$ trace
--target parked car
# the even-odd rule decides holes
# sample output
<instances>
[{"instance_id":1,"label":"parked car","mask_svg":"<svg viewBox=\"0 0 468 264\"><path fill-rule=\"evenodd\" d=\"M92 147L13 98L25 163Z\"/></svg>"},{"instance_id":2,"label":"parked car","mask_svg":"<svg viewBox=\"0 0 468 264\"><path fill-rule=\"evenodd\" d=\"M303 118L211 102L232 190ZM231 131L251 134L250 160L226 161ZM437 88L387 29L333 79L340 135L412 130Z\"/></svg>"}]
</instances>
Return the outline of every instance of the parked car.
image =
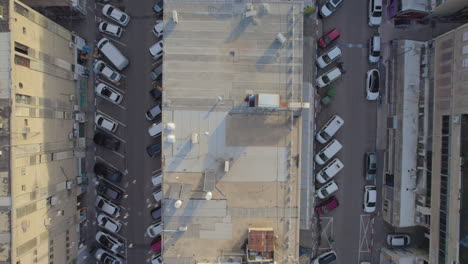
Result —
<instances>
[{"instance_id":1,"label":"parked car","mask_svg":"<svg viewBox=\"0 0 468 264\"><path fill-rule=\"evenodd\" d=\"M369 100L376 100L379 98L380 82L380 77L379 70L375 69L370 69L366 74L366 99Z\"/></svg>"},{"instance_id":2,"label":"parked car","mask_svg":"<svg viewBox=\"0 0 468 264\"><path fill-rule=\"evenodd\" d=\"M96 198L95 206L100 210L107 214L111 216L117 216L120 210L120 208L116 205L102 197L98 195Z\"/></svg>"},{"instance_id":3,"label":"parked car","mask_svg":"<svg viewBox=\"0 0 468 264\"><path fill-rule=\"evenodd\" d=\"M315 207L315 209L316 211L319 216L322 216L330 212L339 206L339 203L335 196L332 196Z\"/></svg>"},{"instance_id":4,"label":"parked car","mask_svg":"<svg viewBox=\"0 0 468 264\"><path fill-rule=\"evenodd\" d=\"M126 68L129 64L129 60L123 54L108 38L101 38L97 44L96 46L102 55L104 55L117 69L121 71Z\"/></svg>"},{"instance_id":5,"label":"parked car","mask_svg":"<svg viewBox=\"0 0 468 264\"><path fill-rule=\"evenodd\" d=\"M411 237L407 234L388 234L387 237L387 244L391 247L404 247L410 245L411 241Z\"/></svg>"},{"instance_id":6,"label":"parked car","mask_svg":"<svg viewBox=\"0 0 468 264\"><path fill-rule=\"evenodd\" d=\"M332 180L324 185L316 191L317 195L320 199L324 199L328 197L334 193L338 190L338 187L336 183Z\"/></svg>"},{"instance_id":7,"label":"parked car","mask_svg":"<svg viewBox=\"0 0 468 264\"><path fill-rule=\"evenodd\" d=\"M343 0L328 0L320 9L320 14L323 18L328 17L334 13L335 13L337 9L343 2Z\"/></svg>"},{"instance_id":8,"label":"parked car","mask_svg":"<svg viewBox=\"0 0 468 264\"><path fill-rule=\"evenodd\" d=\"M159 253L160 254L153 255L151 259L151 264L162 264L161 254Z\"/></svg>"},{"instance_id":9,"label":"parked car","mask_svg":"<svg viewBox=\"0 0 468 264\"><path fill-rule=\"evenodd\" d=\"M151 78L152 81L156 81L162 74L163 66L162 62L161 64L153 69L150 74Z\"/></svg>"},{"instance_id":10,"label":"parked car","mask_svg":"<svg viewBox=\"0 0 468 264\"><path fill-rule=\"evenodd\" d=\"M330 264L335 263L336 259L337 261L337 256L335 252L336 251L330 250L320 255L315 259L313 261L311 264Z\"/></svg>"},{"instance_id":11,"label":"parked car","mask_svg":"<svg viewBox=\"0 0 468 264\"><path fill-rule=\"evenodd\" d=\"M107 85L103 83L99 83L96 87L95 89L97 94L98 95L103 98L115 104L120 104L123 98L123 96L118 92L114 89Z\"/></svg>"},{"instance_id":12,"label":"parked car","mask_svg":"<svg viewBox=\"0 0 468 264\"><path fill-rule=\"evenodd\" d=\"M153 123L148 129L148 134L152 137L157 137L161 135L162 131L162 122L158 122L160 123Z\"/></svg>"},{"instance_id":13,"label":"parked car","mask_svg":"<svg viewBox=\"0 0 468 264\"><path fill-rule=\"evenodd\" d=\"M153 219L160 222L161 220L162 214L162 210L159 204L158 206L154 208L151 212L151 215Z\"/></svg>"},{"instance_id":14,"label":"parked car","mask_svg":"<svg viewBox=\"0 0 468 264\"><path fill-rule=\"evenodd\" d=\"M130 18L127 14L115 7L109 4L106 4L102 9L102 14L107 17L121 25L124 26L128 25Z\"/></svg>"},{"instance_id":15,"label":"parked car","mask_svg":"<svg viewBox=\"0 0 468 264\"><path fill-rule=\"evenodd\" d=\"M160 172L159 174L152 176L152 183L154 187L158 186L158 185L162 184L162 175Z\"/></svg>"},{"instance_id":16,"label":"parked car","mask_svg":"<svg viewBox=\"0 0 468 264\"><path fill-rule=\"evenodd\" d=\"M109 217L104 214L100 214L97 216L97 220L98 226L99 226L113 233L118 233L122 226L122 223L119 221Z\"/></svg>"},{"instance_id":17,"label":"parked car","mask_svg":"<svg viewBox=\"0 0 468 264\"><path fill-rule=\"evenodd\" d=\"M94 167L94 173L101 176L107 180L118 183L120 182L122 178L122 174L121 172L109 167L102 163L96 163Z\"/></svg>"},{"instance_id":18,"label":"parked car","mask_svg":"<svg viewBox=\"0 0 468 264\"><path fill-rule=\"evenodd\" d=\"M103 147L113 151L117 151L118 150L120 145L120 141L104 133L101 133L99 132L94 135L93 140L96 145L99 145Z\"/></svg>"},{"instance_id":19,"label":"parked car","mask_svg":"<svg viewBox=\"0 0 468 264\"><path fill-rule=\"evenodd\" d=\"M148 154L150 157L154 157L160 154L161 152L161 143L156 143L147 147L146 150Z\"/></svg>"},{"instance_id":20,"label":"parked car","mask_svg":"<svg viewBox=\"0 0 468 264\"><path fill-rule=\"evenodd\" d=\"M155 36L159 38L160 37L163 35L164 25L163 21L157 21L157 22L153 28L153 32Z\"/></svg>"},{"instance_id":21,"label":"parked car","mask_svg":"<svg viewBox=\"0 0 468 264\"><path fill-rule=\"evenodd\" d=\"M124 260L116 256L112 253L106 250L100 248L96 251L95 255L95 259L100 262L106 264L123 264L125 263Z\"/></svg>"},{"instance_id":22,"label":"parked car","mask_svg":"<svg viewBox=\"0 0 468 264\"><path fill-rule=\"evenodd\" d=\"M320 165L323 165L340 151L342 147L341 143L336 139L334 139L318 153L316 154L315 158L315 162Z\"/></svg>"},{"instance_id":23,"label":"parked car","mask_svg":"<svg viewBox=\"0 0 468 264\"><path fill-rule=\"evenodd\" d=\"M157 104L146 112L145 117L146 115L147 120L151 121L153 120L161 114L161 108L159 104Z\"/></svg>"},{"instance_id":24,"label":"parked car","mask_svg":"<svg viewBox=\"0 0 468 264\"><path fill-rule=\"evenodd\" d=\"M339 31L335 28L336 29L333 29L324 35L318 40L318 44L321 48L325 48L326 47L331 43L340 37L340 35Z\"/></svg>"},{"instance_id":25,"label":"parked car","mask_svg":"<svg viewBox=\"0 0 468 264\"><path fill-rule=\"evenodd\" d=\"M162 226L160 222L158 222L151 225L147 228L147 235L151 238L153 238L161 234L162 232Z\"/></svg>"},{"instance_id":26,"label":"parked car","mask_svg":"<svg viewBox=\"0 0 468 264\"><path fill-rule=\"evenodd\" d=\"M365 166L366 176L365 174L366 180L367 180L371 181L375 179L377 171L377 156L375 152L366 152L365 155Z\"/></svg>"},{"instance_id":27,"label":"parked car","mask_svg":"<svg viewBox=\"0 0 468 264\"><path fill-rule=\"evenodd\" d=\"M163 2L164 1L160 0L153 6L153 9L158 15L162 13L163 9Z\"/></svg>"},{"instance_id":28,"label":"parked car","mask_svg":"<svg viewBox=\"0 0 468 264\"><path fill-rule=\"evenodd\" d=\"M124 243L117 238L109 234L99 231L97 233L95 237L97 242L105 248L115 253L123 253L125 249Z\"/></svg>"},{"instance_id":29,"label":"parked car","mask_svg":"<svg viewBox=\"0 0 468 264\"><path fill-rule=\"evenodd\" d=\"M341 49L340 49L336 46L327 51L319 57L317 59L317 65L322 69L330 65L342 55Z\"/></svg>"},{"instance_id":30,"label":"parked car","mask_svg":"<svg viewBox=\"0 0 468 264\"><path fill-rule=\"evenodd\" d=\"M162 199L162 185L158 185L157 187L156 185L155 191L153 193L153 199L154 197L155 202L160 203L160 202Z\"/></svg>"},{"instance_id":31,"label":"parked car","mask_svg":"<svg viewBox=\"0 0 468 264\"><path fill-rule=\"evenodd\" d=\"M117 122L111 119L100 114L96 114L95 119L95 124L99 127L110 132L115 132L118 126Z\"/></svg>"},{"instance_id":32,"label":"parked car","mask_svg":"<svg viewBox=\"0 0 468 264\"><path fill-rule=\"evenodd\" d=\"M344 124L344 120L339 116L338 115L334 115L320 130L316 135L316 137L317 141L323 144L327 143L335 134L342 126Z\"/></svg>"},{"instance_id":33,"label":"parked car","mask_svg":"<svg viewBox=\"0 0 468 264\"><path fill-rule=\"evenodd\" d=\"M337 158L335 158L335 159L322 169L316 174L316 180L321 184L325 183L330 180L340 171L344 168L344 164Z\"/></svg>"},{"instance_id":34,"label":"parked car","mask_svg":"<svg viewBox=\"0 0 468 264\"><path fill-rule=\"evenodd\" d=\"M152 45L149 49L149 51L153 59L156 60L160 58L163 54L163 40L160 41Z\"/></svg>"},{"instance_id":35,"label":"parked car","mask_svg":"<svg viewBox=\"0 0 468 264\"><path fill-rule=\"evenodd\" d=\"M373 185L366 185L364 188L363 211L367 213L371 213L375 212L376 209L377 193L376 187Z\"/></svg>"},{"instance_id":36,"label":"parked car","mask_svg":"<svg viewBox=\"0 0 468 264\"><path fill-rule=\"evenodd\" d=\"M157 89L158 88L154 88L150 90L150 94L153 98L153 99L157 101L160 100L160 99L162 95L162 94L161 90Z\"/></svg>"},{"instance_id":37,"label":"parked car","mask_svg":"<svg viewBox=\"0 0 468 264\"><path fill-rule=\"evenodd\" d=\"M97 72L97 73L102 75L109 80L115 83L118 83L121 79L122 76L116 71L109 66L101 60L99 60L94 64L94 68Z\"/></svg>"},{"instance_id":38,"label":"parked car","mask_svg":"<svg viewBox=\"0 0 468 264\"><path fill-rule=\"evenodd\" d=\"M369 40L368 46L369 52L369 62L372 63L378 63L380 59L381 47L381 38L379 34L374 34Z\"/></svg>"},{"instance_id":39,"label":"parked car","mask_svg":"<svg viewBox=\"0 0 468 264\"><path fill-rule=\"evenodd\" d=\"M111 23L105 22L101 22L98 27L100 32L119 38L120 37L122 33L122 29L121 27Z\"/></svg>"},{"instance_id":40,"label":"parked car","mask_svg":"<svg viewBox=\"0 0 468 264\"><path fill-rule=\"evenodd\" d=\"M382 20L382 0L369 0L369 5L368 9L369 15L369 26L378 26L381 24Z\"/></svg>"},{"instance_id":41,"label":"parked car","mask_svg":"<svg viewBox=\"0 0 468 264\"><path fill-rule=\"evenodd\" d=\"M320 88L326 87L326 86L340 78L342 76L342 72L341 71L338 67L334 67L334 68L323 74L316 79L317 84L319 87Z\"/></svg>"},{"instance_id":42,"label":"parked car","mask_svg":"<svg viewBox=\"0 0 468 264\"><path fill-rule=\"evenodd\" d=\"M110 185L106 184L103 182L98 182L100 183L96 186L97 192L105 197L114 201L117 201L121 199L122 195L122 191Z\"/></svg>"},{"instance_id":43,"label":"parked car","mask_svg":"<svg viewBox=\"0 0 468 264\"><path fill-rule=\"evenodd\" d=\"M153 252L160 253L161 251L162 244L161 237L160 235L158 236L153 240L151 244L151 248Z\"/></svg>"}]
</instances>

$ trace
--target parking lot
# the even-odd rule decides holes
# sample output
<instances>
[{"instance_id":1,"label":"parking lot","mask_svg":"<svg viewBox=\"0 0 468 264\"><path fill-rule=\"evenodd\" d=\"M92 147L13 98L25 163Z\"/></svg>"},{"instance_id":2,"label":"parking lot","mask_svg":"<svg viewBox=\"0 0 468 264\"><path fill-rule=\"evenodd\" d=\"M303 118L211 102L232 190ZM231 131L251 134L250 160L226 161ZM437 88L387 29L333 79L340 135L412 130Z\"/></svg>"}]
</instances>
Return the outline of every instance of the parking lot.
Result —
<instances>
[{"instance_id":1,"label":"parking lot","mask_svg":"<svg viewBox=\"0 0 468 264\"><path fill-rule=\"evenodd\" d=\"M120 37L100 33L98 27L101 22L107 22L117 25L119 24L104 16L101 11L104 5L96 2L95 19L96 35L95 44L103 37L107 38L129 61L129 65L122 70L117 70L109 59L95 49L95 60L102 60L109 66L122 75L122 79L118 82L113 82L95 70L93 75L95 88L100 83L106 85L109 89L122 97L120 102L116 103L99 95L95 91L93 102L96 115L101 115L117 125L117 130L109 131L102 127L95 124L93 130L121 143L117 149L111 149L95 144L94 153L95 163L99 163L112 170L121 172L123 176L120 182L112 182L100 176L95 177L95 184L101 183L122 193L118 201L113 201L104 196L109 201L117 205L121 209L116 216L108 215L123 227L115 233L97 226L95 217L89 219L98 231L103 231L112 236L123 241L125 250L118 254L110 253L117 257L128 260L132 263L149 263L152 256L151 245L151 239L146 233L146 229L153 222L149 211L156 206L152 194L151 177L159 172L161 163L159 155L151 159L146 152L146 147L159 141L161 139L149 137L148 128L155 122L159 122L160 118L149 122L145 116L145 112L161 102L155 100L149 93L152 87L161 86L160 79L155 83L151 80L150 73L152 69L161 64L162 60L153 60L147 49L158 40L152 31L153 27L158 19L162 20L162 14L156 14L153 7L156 2L137 3L130 1L111 1L111 4L127 14L131 18L127 26L121 26L123 30ZM95 254L99 248L106 248L94 241L95 246L90 253ZM105 211L97 209L96 215Z\"/></svg>"},{"instance_id":2,"label":"parking lot","mask_svg":"<svg viewBox=\"0 0 468 264\"><path fill-rule=\"evenodd\" d=\"M365 80L367 71L374 68L383 70L379 64L370 64L368 60L368 51L367 44L368 40L373 34L378 32L378 27L368 27L367 1L356 2L344 1L335 14L322 20L323 29L322 33L325 34L335 28L340 32L340 37L333 43L325 48L318 48L317 57L335 46L339 47L342 52L342 57L336 61L342 62L343 76L327 87L317 89L321 100L325 97L329 88L335 88L328 105L316 100L321 106L317 109L316 130L320 130L332 116L338 115L344 120L344 124L334 136L343 146L336 156L345 166L334 178L338 188L334 194L341 205L333 211L320 219L321 235L319 253L331 249L337 252L339 263L349 262L356 263L363 261L377 260L384 233L382 220L378 217L378 213L381 209L380 202L381 171L382 159L381 150L376 149L377 109L381 106L378 100L372 101L366 100ZM372 214L364 213L363 209L364 185L377 185L377 205L376 212ZM365 152L377 152L378 181L365 181ZM334 63L323 69L318 69L317 76L325 73L338 64ZM325 145L316 141L316 152L320 151ZM324 167L315 164L315 174ZM349 14L353 14L353 23L349 23ZM320 188L322 184L316 183L316 189ZM326 2L320 1L319 6Z\"/></svg>"}]
</instances>

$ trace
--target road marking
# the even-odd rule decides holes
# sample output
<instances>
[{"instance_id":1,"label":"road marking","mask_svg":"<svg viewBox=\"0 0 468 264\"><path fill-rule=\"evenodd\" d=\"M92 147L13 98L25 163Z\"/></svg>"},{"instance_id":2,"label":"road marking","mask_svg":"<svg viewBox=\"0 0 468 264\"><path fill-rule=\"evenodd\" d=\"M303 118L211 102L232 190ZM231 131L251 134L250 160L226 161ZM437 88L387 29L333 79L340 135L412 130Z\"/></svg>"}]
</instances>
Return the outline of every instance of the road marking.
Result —
<instances>
[{"instance_id":1,"label":"road marking","mask_svg":"<svg viewBox=\"0 0 468 264\"><path fill-rule=\"evenodd\" d=\"M349 43L347 44L339 44L337 45L341 47L354 48L364 48L367 46L364 44L355 44Z\"/></svg>"},{"instance_id":2,"label":"road marking","mask_svg":"<svg viewBox=\"0 0 468 264\"><path fill-rule=\"evenodd\" d=\"M334 223L333 217L322 217L321 216L320 221L328 221L324 227L322 227L322 231L320 235L320 239L324 238L327 243L328 243L328 247L319 247L319 250L327 250L332 248L332 241L330 241L330 238L333 238L333 233L334 235L333 228L333 221Z\"/></svg>"},{"instance_id":3,"label":"road marking","mask_svg":"<svg viewBox=\"0 0 468 264\"><path fill-rule=\"evenodd\" d=\"M112 88L113 89L114 89L123 94L127 93L123 90L111 84L106 81L99 79L99 82L104 84ZM97 86L97 85L98 84L94 85Z\"/></svg>"},{"instance_id":4,"label":"road marking","mask_svg":"<svg viewBox=\"0 0 468 264\"><path fill-rule=\"evenodd\" d=\"M161 171L161 169L157 169L157 170L152 171L151 175L152 173L152 176L156 173Z\"/></svg>"},{"instance_id":5,"label":"road marking","mask_svg":"<svg viewBox=\"0 0 468 264\"><path fill-rule=\"evenodd\" d=\"M125 156L124 155L119 153L120 152L112 151L113 153L119 156L124 159L125 159Z\"/></svg>"},{"instance_id":6,"label":"road marking","mask_svg":"<svg viewBox=\"0 0 468 264\"><path fill-rule=\"evenodd\" d=\"M366 253L370 252L369 246L369 242L367 236L367 235L369 228L370 219L370 215L364 214L365 215L360 215L360 229L359 248L359 253L358 255L362 253ZM365 246L364 250L362 250L363 248L363 246Z\"/></svg>"},{"instance_id":7,"label":"road marking","mask_svg":"<svg viewBox=\"0 0 468 264\"><path fill-rule=\"evenodd\" d=\"M115 42L125 47L126 47L126 44L123 43L113 38L110 38L106 36L106 37L114 42Z\"/></svg>"},{"instance_id":8,"label":"road marking","mask_svg":"<svg viewBox=\"0 0 468 264\"><path fill-rule=\"evenodd\" d=\"M103 112L98 109L97 108L96 112L103 115L112 120L118 123L124 127L126 127L126 125L118 120L111 117L107 114Z\"/></svg>"},{"instance_id":9,"label":"road marking","mask_svg":"<svg viewBox=\"0 0 468 264\"><path fill-rule=\"evenodd\" d=\"M99 159L104 163L108 165L108 166L113 168L114 169L118 171L120 171L120 170L108 162L103 158L97 155L95 157Z\"/></svg>"}]
</instances>

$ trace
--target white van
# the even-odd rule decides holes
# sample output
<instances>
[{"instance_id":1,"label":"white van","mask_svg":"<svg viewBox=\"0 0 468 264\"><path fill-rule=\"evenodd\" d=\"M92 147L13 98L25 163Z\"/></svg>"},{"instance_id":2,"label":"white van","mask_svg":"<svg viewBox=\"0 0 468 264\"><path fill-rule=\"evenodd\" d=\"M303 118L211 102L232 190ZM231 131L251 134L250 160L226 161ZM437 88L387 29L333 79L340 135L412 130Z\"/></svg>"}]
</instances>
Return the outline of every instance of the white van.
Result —
<instances>
[{"instance_id":1,"label":"white van","mask_svg":"<svg viewBox=\"0 0 468 264\"><path fill-rule=\"evenodd\" d=\"M369 5L368 10L369 14L369 26L378 26L381 24L382 20L382 0L369 0Z\"/></svg>"},{"instance_id":2,"label":"white van","mask_svg":"<svg viewBox=\"0 0 468 264\"><path fill-rule=\"evenodd\" d=\"M105 38L103 38L98 42L97 46L101 53L119 70L123 70L129 63L128 59L111 43L109 39Z\"/></svg>"},{"instance_id":3,"label":"white van","mask_svg":"<svg viewBox=\"0 0 468 264\"><path fill-rule=\"evenodd\" d=\"M344 165L339 159L335 158L334 160L316 174L316 180L320 183L322 184L328 181L334 177L339 171L341 171L344 166Z\"/></svg>"},{"instance_id":4,"label":"white van","mask_svg":"<svg viewBox=\"0 0 468 264\"><path fill-rule=\"evenodd\" d=\"M324 199L328 197L334 193L338 190L338 186L337 185L334 181L331 181L329 182L320 188L316 191L317 196L321 199Z\"/></svg>"},{"instance_id":5,"label":"white van","mask_svg":"<svg viewBox=\"0 0 468 264\"><path fill-rule=\"evenodd\" d=\"M344 123L344 121L340 116L336 115L334 115L322 128L317 134L316 137L317 141L323 144L324 144L330 140L334 135L341 127Z\"/></svg>"},{"instance_id":6,"label":"white van","mask_svg":"<svg viewBox=\"0 0 468 264\"><path fill-rule=\"evenodd\" d=\"M332 141L325 147L315 156L315 160L317 164L322 165L324 164L341 150L342 146L339 142L339 141L335 139Z\"/></svg>"},{"instance_id":7,"label":"white van","mask_svg":"<svg viewBox=\"0 0 468 264\"><path fill-rule=\"evenodd\" d=\"M159 123L155 123L149 127L148 132L151 137L156 137L160 135L162 131L162 124L160 121Z\"/></svg>"},{"instance_id":8,"label":"white van","mask_svg":"<svg viewBox=\"0 0 468 264\"><path fill-rule=\"evenodd\" d=\"M341 49L340 49L336 46L332 48L319 57L318 57L316 61L319 67L322 69L326 67L331 64L342 55Z\"/></svg>"}]
</instances>

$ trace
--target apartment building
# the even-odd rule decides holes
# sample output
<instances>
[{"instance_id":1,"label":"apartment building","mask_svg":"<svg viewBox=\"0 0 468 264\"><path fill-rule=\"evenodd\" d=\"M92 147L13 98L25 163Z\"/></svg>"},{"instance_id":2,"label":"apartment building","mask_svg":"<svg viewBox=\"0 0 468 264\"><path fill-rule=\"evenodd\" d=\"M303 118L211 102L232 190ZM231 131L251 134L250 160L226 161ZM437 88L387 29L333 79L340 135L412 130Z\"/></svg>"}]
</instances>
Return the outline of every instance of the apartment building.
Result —
<instances>
[{"instance_id":1,"label":"apartment building","mask_svg":"<svg viewBox=\"0 0 468 264\"><path fill-rule=\"evenodd\" d=\"M394 41L388 73L388 100L389 106L386 153L385 158L383 197L383 219L395 227L417 227L423 230L421 237L415 238L412 247L404 250L382 249L382 263L418 263L462 263L468 259L467 240L468 234L467 173L464 163L468 157L468 142L467 138L468 128L468 23L427 42L418 42L406 40Z\"/></svg>"},{"instance_id":2,"label":"apartment building","mask_svg":"<svg viewBox=\"0 0 468 264\"><path fill-rule=\"evenodd\" d=\"M75 96L80 75L75 72L83 69L77 62L77 49L84 44L83 40L22 3L14 0L0 0L0 179L0 263L28 264L39 263L73 263L78 251L79 219L77 205L78 189L76 185L76 178L79 173L79 158L81 154L76 140L78 125L75 120L77 105Z\"/></svg>"}]
</instances>

